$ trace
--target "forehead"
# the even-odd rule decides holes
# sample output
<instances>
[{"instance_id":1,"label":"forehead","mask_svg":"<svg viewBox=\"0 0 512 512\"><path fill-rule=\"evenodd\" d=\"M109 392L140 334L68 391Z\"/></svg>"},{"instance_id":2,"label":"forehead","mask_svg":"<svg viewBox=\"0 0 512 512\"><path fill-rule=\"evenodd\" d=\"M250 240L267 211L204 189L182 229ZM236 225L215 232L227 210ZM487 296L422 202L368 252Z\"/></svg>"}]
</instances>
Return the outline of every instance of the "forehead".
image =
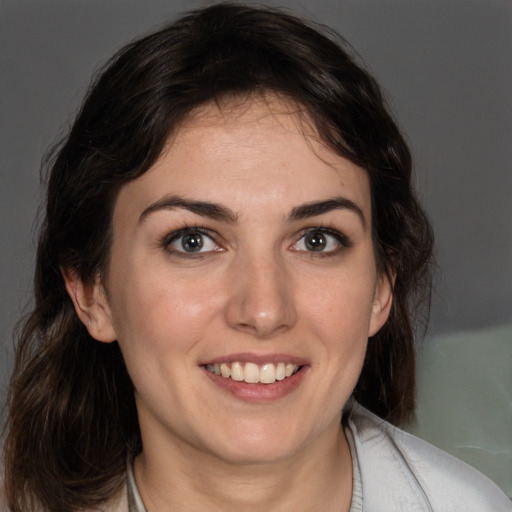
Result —
<instances>
[{"instance_id":1,"label":"forehead","mask_svg":"<svg viewBox=\"0 0 512 512\"><path fill-rule=\"evenodd\" d=\"M193 112L168 141L159 159L145 174L124 186L117 201L143 208L145 203L158 199L159 195L172 194L229 204L230 208L241 211L252 206L267 208L281 205L284 210L296 205L342 194L358 204L370 216L369 187L367 173L349 160L335 153L323 144L304 110L295 104L273 97L266 97L249 100L210 103Z\"/></svg>"}]
</instances>

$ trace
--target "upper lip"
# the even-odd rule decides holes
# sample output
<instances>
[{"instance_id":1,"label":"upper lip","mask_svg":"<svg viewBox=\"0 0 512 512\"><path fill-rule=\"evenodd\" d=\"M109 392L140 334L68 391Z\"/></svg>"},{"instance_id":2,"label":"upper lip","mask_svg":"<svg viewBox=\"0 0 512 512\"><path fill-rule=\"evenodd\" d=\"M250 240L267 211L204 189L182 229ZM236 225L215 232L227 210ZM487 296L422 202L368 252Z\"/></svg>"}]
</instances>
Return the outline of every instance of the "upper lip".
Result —
<instances>
[{"instance_id":1,"label":"upper lip","mask_svg":"<svg viewBox=\"0 0 512 512\"><path fill-rule=\"evenodd\" d=\"M205 361L200 365L240 362L246 363L250 362L258 365L262 365L268 363L272 363L276 364L282 362L295 364L301 366L308 364L306 359L292 355L283 353L279 353L257 354L245 352L246 353L237 353L216 357Z\"/></svg>"}]
</instances>

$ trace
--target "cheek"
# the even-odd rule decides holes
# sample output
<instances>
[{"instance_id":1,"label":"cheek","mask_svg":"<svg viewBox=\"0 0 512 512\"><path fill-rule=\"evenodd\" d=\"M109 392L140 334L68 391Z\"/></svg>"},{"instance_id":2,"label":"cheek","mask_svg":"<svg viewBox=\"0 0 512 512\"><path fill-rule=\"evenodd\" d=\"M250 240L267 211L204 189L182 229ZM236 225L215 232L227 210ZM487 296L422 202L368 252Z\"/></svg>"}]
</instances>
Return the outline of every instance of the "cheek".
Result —
<instances>
[{"instance_id":1,"label":"cheek","mask_svg":"<svg viewBox=\"0 0 512 512\"><path fill-rule=\"evenodd\" d=\"M370 326L374 293L374 283L370 271L360 273L358 279L356 273L348 273L330 281L323 289L310 288L308 293L304 293L304 318L309 320L310 329L318 343L316 350L319 357L317 361L325 377L325 384L331 388L329 394L338 397L334 409L343 405L358 379L364 362Z\"/></svg>"},{"instance_id":2,"label":"cheek","mask_svg":"<svg viewBox=\"0 0 512 512\"><path fill-rule=\"evenodd\" d=\"M218 296L213 287L204 282L180 278L175 275L167 276L165 271L156 270L150 274L146 271L141 279L132 273L131 279L124 279L122 288L118 289L113 300L113 318L121 345L147 346L157 347L163 350L177 350L193 343L199 339L218 308Z\"/></svg>"},{"instance_id":3,"label":"cheek","mask_svg":"<svg viewBox=\"0 0 512 512\"><path fill-rule=\"evenodd\" d=\"M353 275L341 275L336 278L327 280L323 284L319 283L313 287L309 287L302 292L303 310L316 326L328 335L336 340L340 336L346 337L350 332L354 335L363 333L364 337L367 337L371 319L374 294L374 282L365 276L358 277Z\"/></svg>"},{"instance_id":4,"label":"cheek","mask_svg":"<svg viewBox=\"0 0 512 512\"><path fill-rule=\"evenodd\" d=\"M146 274L144 280L129 279L123 286L123 290L118 290L113 314L117 330L119 343L130 376L141 399L156 410L164 405L165 397L169 396L178 402L182 400L177 382L191 382L193 378L192 372L196 366L183 363L194 361L194 350L209 331L212 313L215 309L215 294L207 289L196 287L192 283L180 284L180 279L169 280L160 272L156 280Z\"/></svg>"}]
</instances>

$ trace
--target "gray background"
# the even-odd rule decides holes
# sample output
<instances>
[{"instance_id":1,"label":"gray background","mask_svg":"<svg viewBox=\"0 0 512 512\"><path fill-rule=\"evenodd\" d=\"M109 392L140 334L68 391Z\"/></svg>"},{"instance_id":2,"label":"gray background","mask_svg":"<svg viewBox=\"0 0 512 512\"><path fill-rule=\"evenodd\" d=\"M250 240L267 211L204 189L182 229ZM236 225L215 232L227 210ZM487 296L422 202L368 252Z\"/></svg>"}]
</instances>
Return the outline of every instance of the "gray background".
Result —
<instances>
[{"instance_id":1,"label":"gray background","mask_svg":"<svg viewBox=\"0 0 512 512\"><path fill-rule=\"evenodd\" d=\"M390 103L410 141L416 161L418 190L434 224L440 268L436 280L431 322L420 364L420 404L417 423L410 429L479 466L510 493L512 469L512 377L512 207L512 2L503 0L332 0L270 1L266 4L289 7L298 14L333 27L347 37L389 94ZM0 0L0 282L1 390L5 388L12 359L11 332L15 321L29 303L34 253L34 218L40 201L39 162L46 149L68 125L87 88L92 72L125 42L156 27L179 12L206 3L201 1L61 0ZM471 425L467 443L461 443L467 424ZM488 420L501 426L489 434Z\"/></svg>"}]
</instances>

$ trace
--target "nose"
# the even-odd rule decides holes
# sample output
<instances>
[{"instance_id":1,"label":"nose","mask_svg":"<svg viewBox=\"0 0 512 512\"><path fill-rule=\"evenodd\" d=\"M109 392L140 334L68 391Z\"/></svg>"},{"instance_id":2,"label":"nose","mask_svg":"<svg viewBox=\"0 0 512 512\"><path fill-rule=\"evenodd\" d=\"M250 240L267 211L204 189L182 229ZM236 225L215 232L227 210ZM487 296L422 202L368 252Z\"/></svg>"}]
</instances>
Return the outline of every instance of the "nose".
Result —
<instances>
[{"instance_id":1,"label":"nose","mask_svg":"<svg viewBox=\"0 0 512 512\"><path fill-rule=\"evenodd\" d=\"M292 276L288 275L284 262L275 257L253 257L244 259L240 258L233 266L230 287L231 291L226 308L226 319L231 328L263 339L269 338L290 328L296 323L297 317L294 299Z\"/></svg>"}]
</instances>

